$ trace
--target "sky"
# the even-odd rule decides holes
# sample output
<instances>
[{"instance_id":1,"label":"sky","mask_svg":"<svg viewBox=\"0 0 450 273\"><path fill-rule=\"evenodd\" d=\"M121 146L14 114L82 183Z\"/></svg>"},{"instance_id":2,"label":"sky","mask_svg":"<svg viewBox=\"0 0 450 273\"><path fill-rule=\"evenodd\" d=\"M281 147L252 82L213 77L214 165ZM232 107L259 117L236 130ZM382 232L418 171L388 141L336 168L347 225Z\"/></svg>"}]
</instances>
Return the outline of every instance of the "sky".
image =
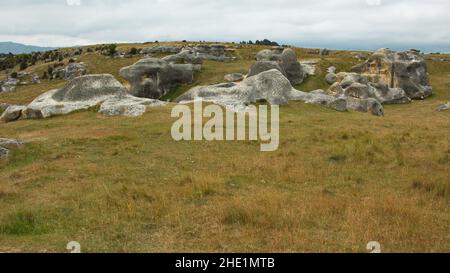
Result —
<instances>
[{"instance_id":1,"label":"sky","mask_svg":"<svg viewBox=\"0 0 450 273\"><path fill-rule=\"evenodd\" d=\"M400 50L414 48L429 52L450 52L450 1L446 0L276 0L0 0L1 4L0 15L2 19L2 26L0 30L0 41L9 41L42 46L70 46L102 43L188 40L193 41L203 40L220 42L224 41L261 40L266 38L284 44L288 44L302 47L373 50L384 47Z\"/></svg>"}]
</instances>

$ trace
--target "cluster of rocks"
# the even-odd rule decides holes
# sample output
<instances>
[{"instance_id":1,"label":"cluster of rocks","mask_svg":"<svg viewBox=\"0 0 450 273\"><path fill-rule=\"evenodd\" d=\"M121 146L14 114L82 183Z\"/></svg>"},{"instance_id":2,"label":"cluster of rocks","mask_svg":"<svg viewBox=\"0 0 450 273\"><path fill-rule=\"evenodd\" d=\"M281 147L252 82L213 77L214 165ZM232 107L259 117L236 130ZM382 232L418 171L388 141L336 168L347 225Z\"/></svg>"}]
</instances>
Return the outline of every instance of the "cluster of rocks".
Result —
<instances>
[{"instance_id":1,"label":"cluster of rocks","mask_svg":"<svg viewBox=\"0 0 450 273\"><path fill-rule=\"evenodd\" d=\"M256 56L256 62L251 67L247 76L250 77L259 74L259 73L273 69L279 70L282 74L288 78L292 85L297 85L303 82L307 75L303 69L301 64L297 59L297 54L293 50L289 48L278 47L274 47L271 49L266 49L259 52Z\"/></svg>"},{"instance_id":2,"label":"cluster of rocks","mask_svg":"<svg viewBox=\"0 0 450 273\"><path fill-rule=\"evenodd\" d=\"M371 82L386 84L391 88L400 88L405 91L409 98L414 99L424 99L432 94L432 88L429 84L427 65L423 55L417 50L411 50L404 52L396 52L385 48L377 51L365 62L352 68L352 72L359 73L368 77Z\"/></svg>"},{"instance_id":3,"label":"cluster of rocks","mask_svg":"<svg viewBox=\"0 0 450 273\"><path fill-rule=\"evenodd\" d=\"M336 74L336 69L333 67L328 70L325 80L330 86L328 93L335 96L351 97L361 99L374 99L383 104L393 104L408 103L413 99L424 99L432 94L432 89L429 83L428 78L427 67L422 55L417 51L409 51L400 53L392 51L388 49L380 49L373 54L367 61L362 64L353 67L351 73L341 72Z\"/></svg>"},{"instance_id":4,"label":"cluster of rocks","mask_svg":"<svg viewBox=\"0 0 450 273\"><path fill-rule=\"evenodd\" d=\"M0 138L0 159L8 156L9 154L9 150L5 147L14 146L18 146L16 147L23 145L23 142L18 140L12 139Z\"/></svg>"},{"instance_id":5,"label":"cluster of rocks","mask_svg":"<svg viewBox=\"0 0 450 273\"><path fill-rule=\"evenodd\" d=\"M445 111L450 110L450 101L449 103L439 106L437 110L440 111Z\"/></svg>"},{"instance_id":6,"label":"cluster of rocks","mask_svg":"<svg viewBox=\"0 0 450 273\"><path fill-rule=\"evenodd\" d=\"M59 67L55 68L52 72L51 79L74 80L72 79L74 79L81 76L86 75L87 71L87 67L84 63L80 62L81 63L70 63L66 66L64 67Z\"/></svg>"},{"instance_id":7,"label":"cluster of rocks","mask_svg":"<svg viewBox=\"0 0 450 273\"><path fill-rule=\"evenodd\" d=\"M18 84L19 84L20 80L16 78L9 78L3 81L0 81L0 92L13 92L15 91Z\"/></svg>"},{"instance_id":8,"label":"cluster of rocks","mask_svg":"<svg viewBox=\"0 0 450 273\"><path fill-rule=\"evenodd\" d=\"M164 59L150 58L152 57L142 59L131 66L125 67L120 70L120 75L130 83L130 91L132 95L145 98L158 99L168 93L170 89L179 85L192 83L194 79L194 73L200 68L193 64L176 64L168 62Z\"/></svg>"},{"instance_id":9,"label":"cluster of rocks","mask_svg":"<svg viewBox=\"0 0 450 273\"><path fill-rule=\"evenodd\" d=\"M306 103L315 104L331 108L340 111L354 110L364 112L370 112L375 115L380 116L384 115L383 107L378 101L370 99L361 99L337 97L326 94L324 90L318 90L311 92L305 92L299 91L293 88L291 83L279 69L271 69L249 77L238 83L227 83L205 86L198 86L193 88L175 100L180 103L186 103L198 99L224 106L234 111L246 111L248 105L263 100L273 105L285 105L291 100L295 100L302 101Z\"/></svg>"},{"instance_id":10,"label":"cluster of rocks","mask_svg":"<svg viewBox=\"0 0 450 273\"><path fill-rule=\"evenodd\" d=\"M197 45L180 46L168 45L161 45L150 48L145 48L140 51L141 54L151 55L161 53L168 53L173 55L171 56L167 56L165 60L176 63L182 63L201 64L203 60L210 60L222 62L231 61L235 59L234 57L228 57L226 53L229 52L225 46L220 44L214 44L210 45L206 44L201 44Z\"/></svg>"},{"instance_id":11,"label":"cluster of rocks","mask_svg":"<svg viewBox=\"0 0 450 273\"><path fill-rule=\"evenodd\" d=\"M371 82L367 76L356 73L351 73L341 72L333 77L335 77L335 81L328 90L328 93L332 95L339 96L352 97L362 99L373 98L383 104L396 104L407 103L411 101L402 88L391 88L386 84L380 82L376 83ZM327 80L331 82L330 76L335 74L327 74Z\"/></svg>"},{"instance_id":12,"label":"cluster of rocks","mask_svg":"<svg viewBox=\"0 0 450 273\"><path fill-rule=\"evenodd\" d=\"M112 75L106 74L100 74L98 75L89 75L78 77L66 84L63 88L49 91L38 97L27 106L11 105L4 111L0 118L0 121L9 122L21 119L37 119L66 114L76 111L90 108L95 106L100 105L100 113L109 116L123 115L124 116L137 116L142 115L145 111L147 106L155 106L164 105L165 103L160 101L149 99L135 97L129 94L122 84L115 79Z\"/></svg>"},{"instance_id":13,"label":"cluster of rocks","mask_svg":"<svg viewBox=\"0 0 450 273\"><path fill-rule=\"evenodd\" d=\"M0 92L14 92L16 89L18 85L26 85L30 83L34 84L38 84L40 83L40 79L38 75L36 74L30 74L27 72L18 72L16 76L14 78L10 77L4 81L0 81Z\"/></svg>"}]
</instances>

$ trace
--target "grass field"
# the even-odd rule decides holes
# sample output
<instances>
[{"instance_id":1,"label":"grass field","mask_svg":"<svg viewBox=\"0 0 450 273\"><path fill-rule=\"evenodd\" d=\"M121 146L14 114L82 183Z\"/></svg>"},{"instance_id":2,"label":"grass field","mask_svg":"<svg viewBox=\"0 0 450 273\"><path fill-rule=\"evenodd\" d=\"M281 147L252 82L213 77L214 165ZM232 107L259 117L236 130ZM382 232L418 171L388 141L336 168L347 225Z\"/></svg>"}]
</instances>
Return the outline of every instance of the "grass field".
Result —
<instances>
[{"instance_id":1,"label":"grass field","mask_svg":"<svg viewBox=\"0 0 450 273\"><path fill-rule=\"evenodd\" d=\"M16 138L28 141L22 148L13 148L10 158L0 161L0 252L65 252L68 241L80 241L83 252L365 252L368 241L380 241L383 252L450 252L450 112L435 112L436 106L450 101L450 62L429 61L429 71L435 95L424 101L415 101L411 104L386 106L384 118L353 112L343 113L295 101L280 109L280 149L272 153L261 153L259 142L174 142L169 131L174 120L170 118L171 106L150 109L144 116L137 118L107 118L92 110L44 120L27 120L0 125L0 137ZM246 46L235 53L239 60L232 63L206 62L193 85L180 87L166 97L170 99L196 85L221 82L225 74L232 72L247 72L260 46ZM323 58L306 54L306 49L296 49L300 59L316 59L320 61L316 75L296 88L306 91L327 87L323 80L326 68L334 64L340 71L347 70L356 62L348 52L339 52ZM111 59L94 54L84 54L81 59L88 65L89 73L110 73L119 78L118 69L133 63L139 58ZM0 94L0 103L27 103L40 93L61 86L62 82L45 81L40 85L20 86L16 93ZM122 48L139 45L121 45Z\"/></svg>"}]
</instances>

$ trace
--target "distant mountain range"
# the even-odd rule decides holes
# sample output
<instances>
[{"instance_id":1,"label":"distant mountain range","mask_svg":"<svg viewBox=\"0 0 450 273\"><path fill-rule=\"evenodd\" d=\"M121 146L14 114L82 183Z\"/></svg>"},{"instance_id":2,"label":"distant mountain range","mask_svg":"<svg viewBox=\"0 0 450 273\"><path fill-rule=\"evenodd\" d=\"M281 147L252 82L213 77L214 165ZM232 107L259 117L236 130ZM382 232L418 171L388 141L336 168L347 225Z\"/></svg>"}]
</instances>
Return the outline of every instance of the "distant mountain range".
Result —
<instances>
[{"instance_id":1,"label":"distant mountain range","mask_svg":"<svg viewBox=\"0 0 450 273\"><path fill-rule=\"evenodd\" d=\"M28 53L42 51L47 51L52 50L57 48L46 47L42 47L29 45L19 44L21 43L7 42L0 42L0 54L6 54L11 53L15 54Z\"/></svg>"}]
</instances>

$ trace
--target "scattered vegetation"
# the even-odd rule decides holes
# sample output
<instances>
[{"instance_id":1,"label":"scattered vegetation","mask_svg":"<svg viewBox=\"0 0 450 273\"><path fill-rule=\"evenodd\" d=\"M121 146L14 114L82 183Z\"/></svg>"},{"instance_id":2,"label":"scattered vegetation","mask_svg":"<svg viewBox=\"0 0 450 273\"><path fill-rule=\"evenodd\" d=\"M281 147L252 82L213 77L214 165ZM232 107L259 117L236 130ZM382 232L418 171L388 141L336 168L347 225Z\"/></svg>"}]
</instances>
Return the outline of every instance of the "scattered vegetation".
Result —
<instances>
[{"instance_id":1,"label":"scattered vegetation","mask_svg":"<svg viewBox=\"0 0 450 273\"><path fill-rule=\"evenodd\" d=\"M2 137L18 138L31 142L21 148L11 147L11 156L0 163L0 251L66 251L65 247L68 241L78 240L86 252L181 252L185 251L216 252L366 252L366 243L375 240L382 244L384 252L435 252L450 251L450 216L448 175L450 171L449 157L450 145L448 141L450 112L436 112L435 107L450 100L449 77L450 63L430 60L428 66L435 95L431 98L406 105L387 105L384 118L358 113L341 113L317 106L294 102L280 108L280 149L273 153L260 153L258 142L174 142L170 135L172 106L153 108L140 118L107 118L91 110L44 120L27 120L0 125ZM246 73L258 51L269 46L245 45L235 51L237 61L229 63L206 62L192 85L179 87L166 97L173 98L194 86L222 82L225 74L236 72ZM316 74L297 88L307 91L327 87L323 80L327 68L333 65L343 72L357 62L349 52L341 51L322 57L308 54L308 49L294 48L300 58L319 61ZM110 73L125 83L118 73L120 68L136 62L140 55L129 58L109 58L99 52L82 53L78 60L87 64L91 73ZM42 80L40 85L19 86L14 93L0 94L0 102L22 104L29 102L42 92L63 86L63 81ZM155 44L118 44L117 51L126 52ZM38 63L25 70L42 74L51 63Z\"/></svg>"}]
</instances>

